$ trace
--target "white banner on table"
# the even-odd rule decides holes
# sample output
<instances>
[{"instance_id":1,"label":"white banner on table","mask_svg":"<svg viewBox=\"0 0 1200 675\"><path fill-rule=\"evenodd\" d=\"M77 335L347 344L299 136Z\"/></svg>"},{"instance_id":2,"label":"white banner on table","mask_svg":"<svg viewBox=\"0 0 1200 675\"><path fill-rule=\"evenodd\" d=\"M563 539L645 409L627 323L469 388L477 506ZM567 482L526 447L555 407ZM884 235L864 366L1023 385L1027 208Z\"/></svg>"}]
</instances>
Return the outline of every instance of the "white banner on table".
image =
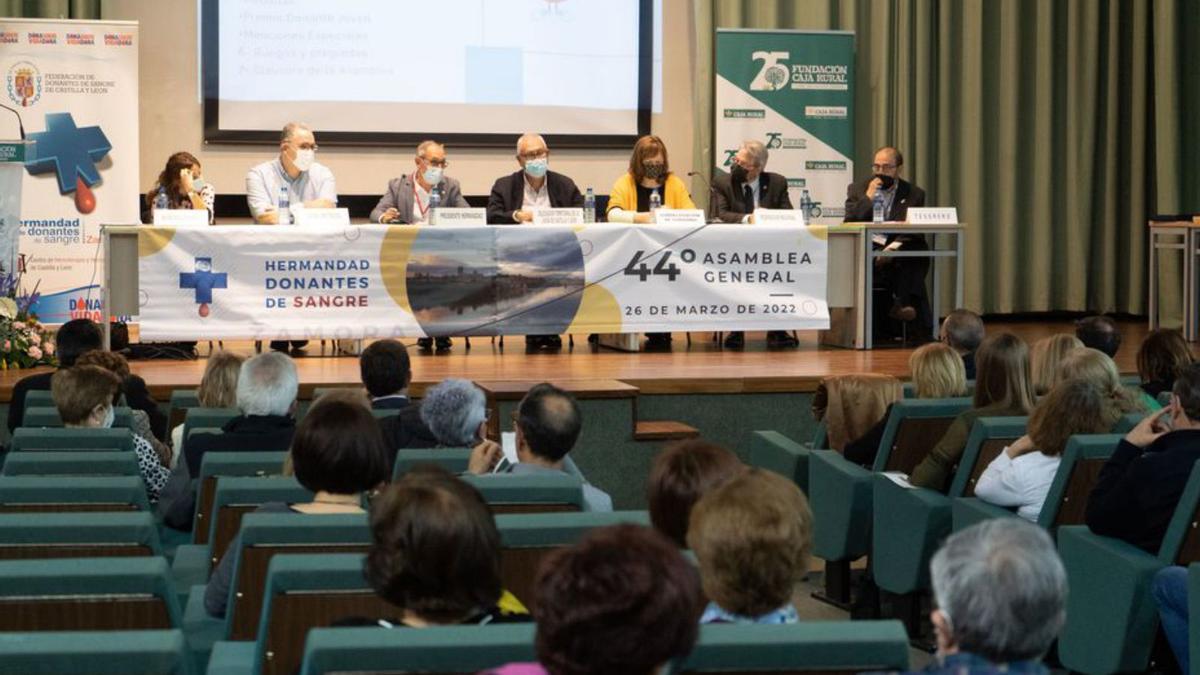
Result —
<instances>
[{"instance_id":1,"label":"white banner on table","mask_svg":"<svg viewBox=\"0 0 1200 675\"><path fill-rule=\"evenodd\" d=\"M416 336L792 329L825 329L829 323L826 296L827 233L824 227L629 225L591 224L570 226L508 227L433 227L399 226L266 228L246 225L199 229L144 228L139 232L140 332L146 340L239 338L276 339L412 337Z\"/></svg>"}]
</instances>

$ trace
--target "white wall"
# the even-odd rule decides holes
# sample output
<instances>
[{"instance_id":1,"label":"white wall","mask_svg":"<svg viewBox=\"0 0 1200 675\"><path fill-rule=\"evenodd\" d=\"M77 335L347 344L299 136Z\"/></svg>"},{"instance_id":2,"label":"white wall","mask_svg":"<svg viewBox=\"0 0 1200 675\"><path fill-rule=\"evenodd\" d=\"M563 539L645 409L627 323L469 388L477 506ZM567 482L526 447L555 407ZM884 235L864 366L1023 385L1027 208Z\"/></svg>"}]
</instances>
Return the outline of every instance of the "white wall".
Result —
<instances>
[{"instance_id":1,"label":"white wall","mask_svg":"<svg viewBox=\"0 0 1200 675\"><path fill-rule=\"evenodd\" d=\"M204 144L202 107L198 99L196 0L103 0L103 19L140 21L140 184L144 193L151 186L171 153L185 149L200 158L206 179L214 183L220 193L244 193L244 178L248 168L275 155L277 146ZM652 131L662 137L670 150L672 167L681 175L691 169L693 150L693 43L690 0L664 0L663 113L652 116ZM341 194L382 194L388 180L412 168L412 151L404 148L341 148L325 145L319 152L319 161L333 169ZM616 178L626 170L629 153L623 150L553 150L552 167L573 177L582 189L589 185L605 195ZM506 149L474 149L452 146L447 148L452 165L449 173L461 180L467 195L487 194L495 178L517 169L513 151ZM396 34L402 42L403 30Z\"/></svg>"}]
</instances>

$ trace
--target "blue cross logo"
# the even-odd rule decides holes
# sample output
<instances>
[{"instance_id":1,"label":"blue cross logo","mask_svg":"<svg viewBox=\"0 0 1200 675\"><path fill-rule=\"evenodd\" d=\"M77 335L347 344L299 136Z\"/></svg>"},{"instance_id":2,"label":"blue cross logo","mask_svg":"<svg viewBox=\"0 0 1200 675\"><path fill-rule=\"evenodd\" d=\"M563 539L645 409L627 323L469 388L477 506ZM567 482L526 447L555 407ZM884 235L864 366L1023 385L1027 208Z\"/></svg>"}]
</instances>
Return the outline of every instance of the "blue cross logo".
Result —
<instances>
[{"instance_id":1,"label":"blue cross logo","mask_svg":"<svg viewBox=\"0 0 1200 675\"><path fill-rule=\"evenodd\" d=\"M195 262L195 272L180 272L180 289L193 289L195 302L202 305L206 305L212 302L212 289L227 289L227 273L212 273L211 257L196 257Z\"/></svg>"},{"instance_id":2,"label":"blue cross logo","mask_svg":"<svg viewBox=\"0 0 1200 675\"><path fill-rule=\"evenodd\" d=\"M29 140L36 141L35 159L25 164L30 175L55 171L61 195L75 191L79 180L91 187L102 180L95 165L111 151L112 146L99 126L78 128L70 113L47 113L46 117L46 131L29 134Z\"/></svg>"}]
</instances>

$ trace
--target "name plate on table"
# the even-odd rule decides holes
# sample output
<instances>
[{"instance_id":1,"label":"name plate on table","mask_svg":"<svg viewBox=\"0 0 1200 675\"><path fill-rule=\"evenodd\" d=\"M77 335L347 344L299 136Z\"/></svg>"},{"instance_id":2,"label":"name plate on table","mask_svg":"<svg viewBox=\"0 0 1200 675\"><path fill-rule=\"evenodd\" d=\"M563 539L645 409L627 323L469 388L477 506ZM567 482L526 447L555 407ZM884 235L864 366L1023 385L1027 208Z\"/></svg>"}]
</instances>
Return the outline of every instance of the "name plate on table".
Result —
<instances>
[{"instance_id":1,"label":"name plate on table","mask_svg":"<svg viewBox=\"0 0 1200 675\"><path fill-rule=\"evenodd\" d=\"M487 225L486 208L453 208L447 207L438 209L431 215L430 224L437 225Z\"/></svg>"},{"instance_id":2,"label":"name plate on table","mask_svg":"<svg viewBox=\"0 0 1200 675\"><path fill-rule=\"evenodd\" d=\"M804 212L802 210L782 209L763 209L761 208L754 211L754 224L791 225L801 227L805 226Z\"/></svg>"},{"instance_id":3,"label":"name plate on table","mask_svg":"<svg viewBox=\"0 0 1200 675\"><path fill-rule=\"evenodd\" d=\"M348 208L299 208L291 211L294 220L294 224L302 226L318 225L333 226L349 226L350 220Z\"/></svg>"},{"instance_id":4,"label":"name plate on table","mask_svg":"<svg viewBox=\"0 0 1200 675\"><path fill-rule=\"evenodd\" d=\"M205 209L153 209L153 225L164 227L207 227L209 223L209 212Z\"/></svg>"},{"instance_id":5,"label":"name plate on table","mask_svg":"<svg viewBox=\"0 0 1200 675\"><path fill-rule=\"evenodd\" d=\"M705 226L706 222L705 212L700 209L674 209L660 208L654 212L654 222L657 224L675 224Z\"/></svg>"},{"instance_id":6,"label":"name plate on table","mask_svg":"<svg viewBox=\"0 0 1200 675\"><path fill-rule=\"evenodd\" d=\"M957 224L959 221L956 207L938 207L932 208L923 207L919 208L909 208L907 211L907 222L910 224L929 225L938 224Z\"/></svg>"},{"instance_id":7,"label":"name plate on table","mask_svg":"<svg viewBox=\"0 0 1200 675\"><path fill-rule=\"evenodd\" d=\"M574 225L583 223L583 208L538 208L533 210L533 224L538 225Z\"/></svg>"}]
</instances>

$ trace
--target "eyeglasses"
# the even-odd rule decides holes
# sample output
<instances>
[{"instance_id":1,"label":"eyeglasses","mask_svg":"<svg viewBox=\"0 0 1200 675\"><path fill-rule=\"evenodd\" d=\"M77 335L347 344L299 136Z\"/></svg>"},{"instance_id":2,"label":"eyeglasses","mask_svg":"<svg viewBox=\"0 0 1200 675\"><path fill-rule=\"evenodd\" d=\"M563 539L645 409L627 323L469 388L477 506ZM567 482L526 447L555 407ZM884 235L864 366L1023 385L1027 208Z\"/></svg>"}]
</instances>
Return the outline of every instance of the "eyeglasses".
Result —
<instances>
[{"instance_id":1,"label":"eyeglasses","mask_svg":"<svg viewBox=\"0 0 1200 675\"><path fill-rule=\"evenodd\" d=\"M449 166L449 162L445 159L432 159L420 158L425 162L429 164L434 167L441 168L445 168Z\"/></svg>"},{"instance_id":2,"label":"eyeglasses","mask_svg":"<svg viewBox=\"0 0 1200 675\"><path fill-rule=\"evenodd\" d=\"M876 171L882 171L893 170L897 168L897 164L872 164L872 169Z\"/></svg>"},{"instance_id":3,"label":"eyeglasses","mask_svg":"<svg viewBox=\"0 0 1200 675\"><path fill-rule=\"evenodd\" d=\"M304 150L317 150L319 146L315 143L300 143L296 144L296 148Z\"/></svg>"},{"instance_id":4,"label":"eyeglasses","mask_svg":"<svg viewBox=\"0 0 1200 675\"><path fill-rule=\"evenodd\" d=\"M548 150L543 149L520 154L517 156L523 159L527 160L538 159L548 157Z\"/></svg>"}]
</instances>

